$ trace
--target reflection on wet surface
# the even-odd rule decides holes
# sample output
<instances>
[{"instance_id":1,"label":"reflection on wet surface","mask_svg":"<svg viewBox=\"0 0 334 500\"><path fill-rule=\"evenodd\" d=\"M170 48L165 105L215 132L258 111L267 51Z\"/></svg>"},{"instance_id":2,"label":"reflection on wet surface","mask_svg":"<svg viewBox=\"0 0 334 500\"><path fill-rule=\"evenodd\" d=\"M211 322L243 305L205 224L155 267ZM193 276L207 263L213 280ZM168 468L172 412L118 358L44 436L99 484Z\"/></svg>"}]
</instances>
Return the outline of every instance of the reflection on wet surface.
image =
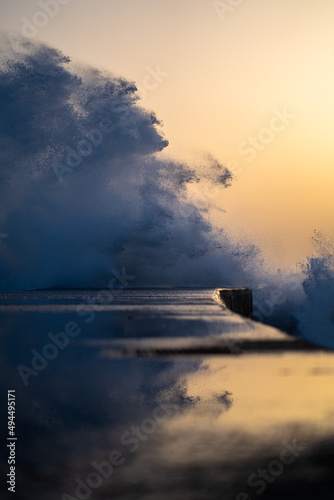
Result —
<instances>
[{"instance_id":1,"label":"reflection on wet surface","mask_svg":"<svg viewBox=\"0 0 334 500\"><path fill-rule=\"evenodd\" d=\"M35 312L14 314L4 310L1 314L1 362L3 392L10 388L16 389L17 433L17 498L50 500L57 499L89 499L219 499L288 498L323 499L332 498L331 476L334 463L333 432L334 404L334 359L332 353L319 351L286 352L282 349L271 352L232 352L213 356L170 354L136 357L120 352L118 358L110 347L106 329L100 336L96 321L85 325L76 320L81 333L69 338L68 344L60 335L58 349L44 348L57 337L49 337L49 333L65 332L64 320L75 322L71 315ZM257 325L253 331L262 330L262 339L276 331Z\"/></svg>"}]
</instances>

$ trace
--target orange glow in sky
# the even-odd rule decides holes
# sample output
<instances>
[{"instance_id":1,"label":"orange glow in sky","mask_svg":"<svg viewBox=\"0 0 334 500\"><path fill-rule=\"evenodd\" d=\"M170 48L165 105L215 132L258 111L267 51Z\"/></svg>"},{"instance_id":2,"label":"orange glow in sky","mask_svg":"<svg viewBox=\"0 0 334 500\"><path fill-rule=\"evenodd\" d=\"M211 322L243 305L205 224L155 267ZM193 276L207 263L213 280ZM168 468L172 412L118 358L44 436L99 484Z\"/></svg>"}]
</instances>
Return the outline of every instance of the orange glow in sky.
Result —
<instances>
[{"instance_id":1,"label":"orange glow in sky","mask_svg":"<svg viewBox=\"0 0 334 500\"><path fill-rule=\"evenodd\" d=\"M142 105L154 110L164 124L164 131L171 144L163 154L199 164L202 156L209 154L225 165L237 165L237 181L213 204L227 211L217 213L213 207L211 214L217 224L227 228L233 233L260 241L265 253L275 262L291 266L310 252L309 239L315 229L332 233L334 210L333 196L334 174L334 72L333 68L334 46L334 2L330 0L246 0L238 2L206 0L73 0L63 1L43 25L35 27L42 2L32 0L0 1L1 14L0 29L8 31L29 34L58 48L75 60L102 68L135 81L143 98ZM279 112L284 119L276 118Z\"/></svg>"}]
</instances>

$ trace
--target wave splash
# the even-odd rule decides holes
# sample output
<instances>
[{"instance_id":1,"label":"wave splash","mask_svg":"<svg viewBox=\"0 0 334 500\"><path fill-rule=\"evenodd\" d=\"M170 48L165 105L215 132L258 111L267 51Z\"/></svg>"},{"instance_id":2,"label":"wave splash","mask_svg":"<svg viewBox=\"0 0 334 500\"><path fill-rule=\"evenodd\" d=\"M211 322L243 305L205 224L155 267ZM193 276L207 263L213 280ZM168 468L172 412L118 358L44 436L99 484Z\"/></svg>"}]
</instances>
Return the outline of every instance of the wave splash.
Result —
<instances>
[{"instance_id":1,"label":"wave splash","mask_svg":"<svg viewBox=\"0 0 334 500\"><path fill-rule=\"evenodd\" d=\"M58 287L107 287L112 269L125 269L134 277L133 286L180 286L185 285L210 286L222 283L231 284L243 279L245 267L255 267L258 253L255 247L234 245L223 229L213 228L205 216L205 208L193 203L188 194L189 186L195 184L199 190L219 187L222 193L232 182L232 172L210 158L200 174L188 165L159 158L159 154L168 144L162 133L161 124L153 113L140 107L134 83L89 67L75 66L57 50L38 43L22 40L22 51L14 53L5 37L2 44L0 84L1 115L0 119L1 169L0 208L1 232L8 235L0 246L1 258L0 276L2 290L15 290Z\"/></svg>"},{"instance_id":2,"label":"wave splash","mask_svg":"<svg viewBox=\"0 0 334 500\"><path fill-rule=\"evenodd\" d=\"M299 276L281 276L266 271L258 246L233 241L223 228L213 226L208 220L205 203L196 203L189 195L189 188L195 186L210 199L210 191L223 195L233 180L233 174L210 156L200 169L174 161L161 159L158 154L169 145L162 132L161 124L153 112L144 110L140 105L135 83L93 68L75 65L57 50L39 43L17 38L15 53L6 36L2 34L0 61L0 291L11 291L47 288L106 288L115 269L133 276L132 286L248 286L255 291L255 319L334 348L334 251L317 235L318 253L308 259Z\"/></svg>"},{"instance_id":3,"label":"wave splash","mask_svg":"<svg viewBox=\"0 0 334 500\"><path fill-rule=\"evenodd\" d=\"M334 243L330 238L319 232L315 232L313 239L315 250L313 255L309 257L303 267L305 277L302 284L305 296L302 306L296 313L296 318L298 322L298 328L303 337L315 343L329 347L334 349Z\"/></svg>"}]
</instances>

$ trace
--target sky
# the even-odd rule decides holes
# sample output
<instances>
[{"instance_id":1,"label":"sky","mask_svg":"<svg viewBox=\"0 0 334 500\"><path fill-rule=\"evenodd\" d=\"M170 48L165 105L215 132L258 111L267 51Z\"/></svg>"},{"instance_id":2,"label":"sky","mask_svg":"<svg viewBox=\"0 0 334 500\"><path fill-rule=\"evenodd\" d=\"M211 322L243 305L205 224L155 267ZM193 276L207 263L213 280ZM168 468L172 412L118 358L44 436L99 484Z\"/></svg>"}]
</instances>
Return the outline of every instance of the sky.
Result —
<instances>
[{"instance_id":1,"label":"sky","mask_svg":"<svg viewBox=\"0 0 334 500\"><path fill-rule=\"evenodd\" d=\"M19 33L55 46L76 61L101 68L135 81L138 86L143 106L153 110L164 125L164 132L171 145L162 154L186 161L200 169L206 158L212 156L232 170L237 178L232 187L226 190L222 199L213 193L207 193L211 208L207 216L240 238L252 240L259 244L274 265L291 268L311 251L310 239L315 230L332 233L334 213L333 191L334 179L334 150L332 138L334 133L334 73L333 66L334 44L334 1L327 0L123 0L0 0L0 30Z\"/></svg>"}]
</instances>

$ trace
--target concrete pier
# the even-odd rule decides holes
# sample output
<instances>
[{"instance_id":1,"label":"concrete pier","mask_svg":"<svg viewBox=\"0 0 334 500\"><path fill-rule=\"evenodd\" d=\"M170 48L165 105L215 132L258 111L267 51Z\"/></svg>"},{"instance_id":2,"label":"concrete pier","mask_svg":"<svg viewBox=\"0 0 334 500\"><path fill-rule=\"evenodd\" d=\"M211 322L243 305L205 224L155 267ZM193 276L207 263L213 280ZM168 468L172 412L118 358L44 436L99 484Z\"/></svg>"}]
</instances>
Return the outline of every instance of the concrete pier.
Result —
<instances>
[{"instance_id":1,"label":"concrete pier","mask_svg":"<svg viewBox=\"0 0 334 500\"><path fill-rule=\"evenodd\" d=\"M220 298L225 305L229 309L233 312L241 315L248 318L252 319L253 308L252 293L250 289L242 287L238 288L228 287L230 288L221 288L218 290Z\"/></svg>"}]
</instances>

